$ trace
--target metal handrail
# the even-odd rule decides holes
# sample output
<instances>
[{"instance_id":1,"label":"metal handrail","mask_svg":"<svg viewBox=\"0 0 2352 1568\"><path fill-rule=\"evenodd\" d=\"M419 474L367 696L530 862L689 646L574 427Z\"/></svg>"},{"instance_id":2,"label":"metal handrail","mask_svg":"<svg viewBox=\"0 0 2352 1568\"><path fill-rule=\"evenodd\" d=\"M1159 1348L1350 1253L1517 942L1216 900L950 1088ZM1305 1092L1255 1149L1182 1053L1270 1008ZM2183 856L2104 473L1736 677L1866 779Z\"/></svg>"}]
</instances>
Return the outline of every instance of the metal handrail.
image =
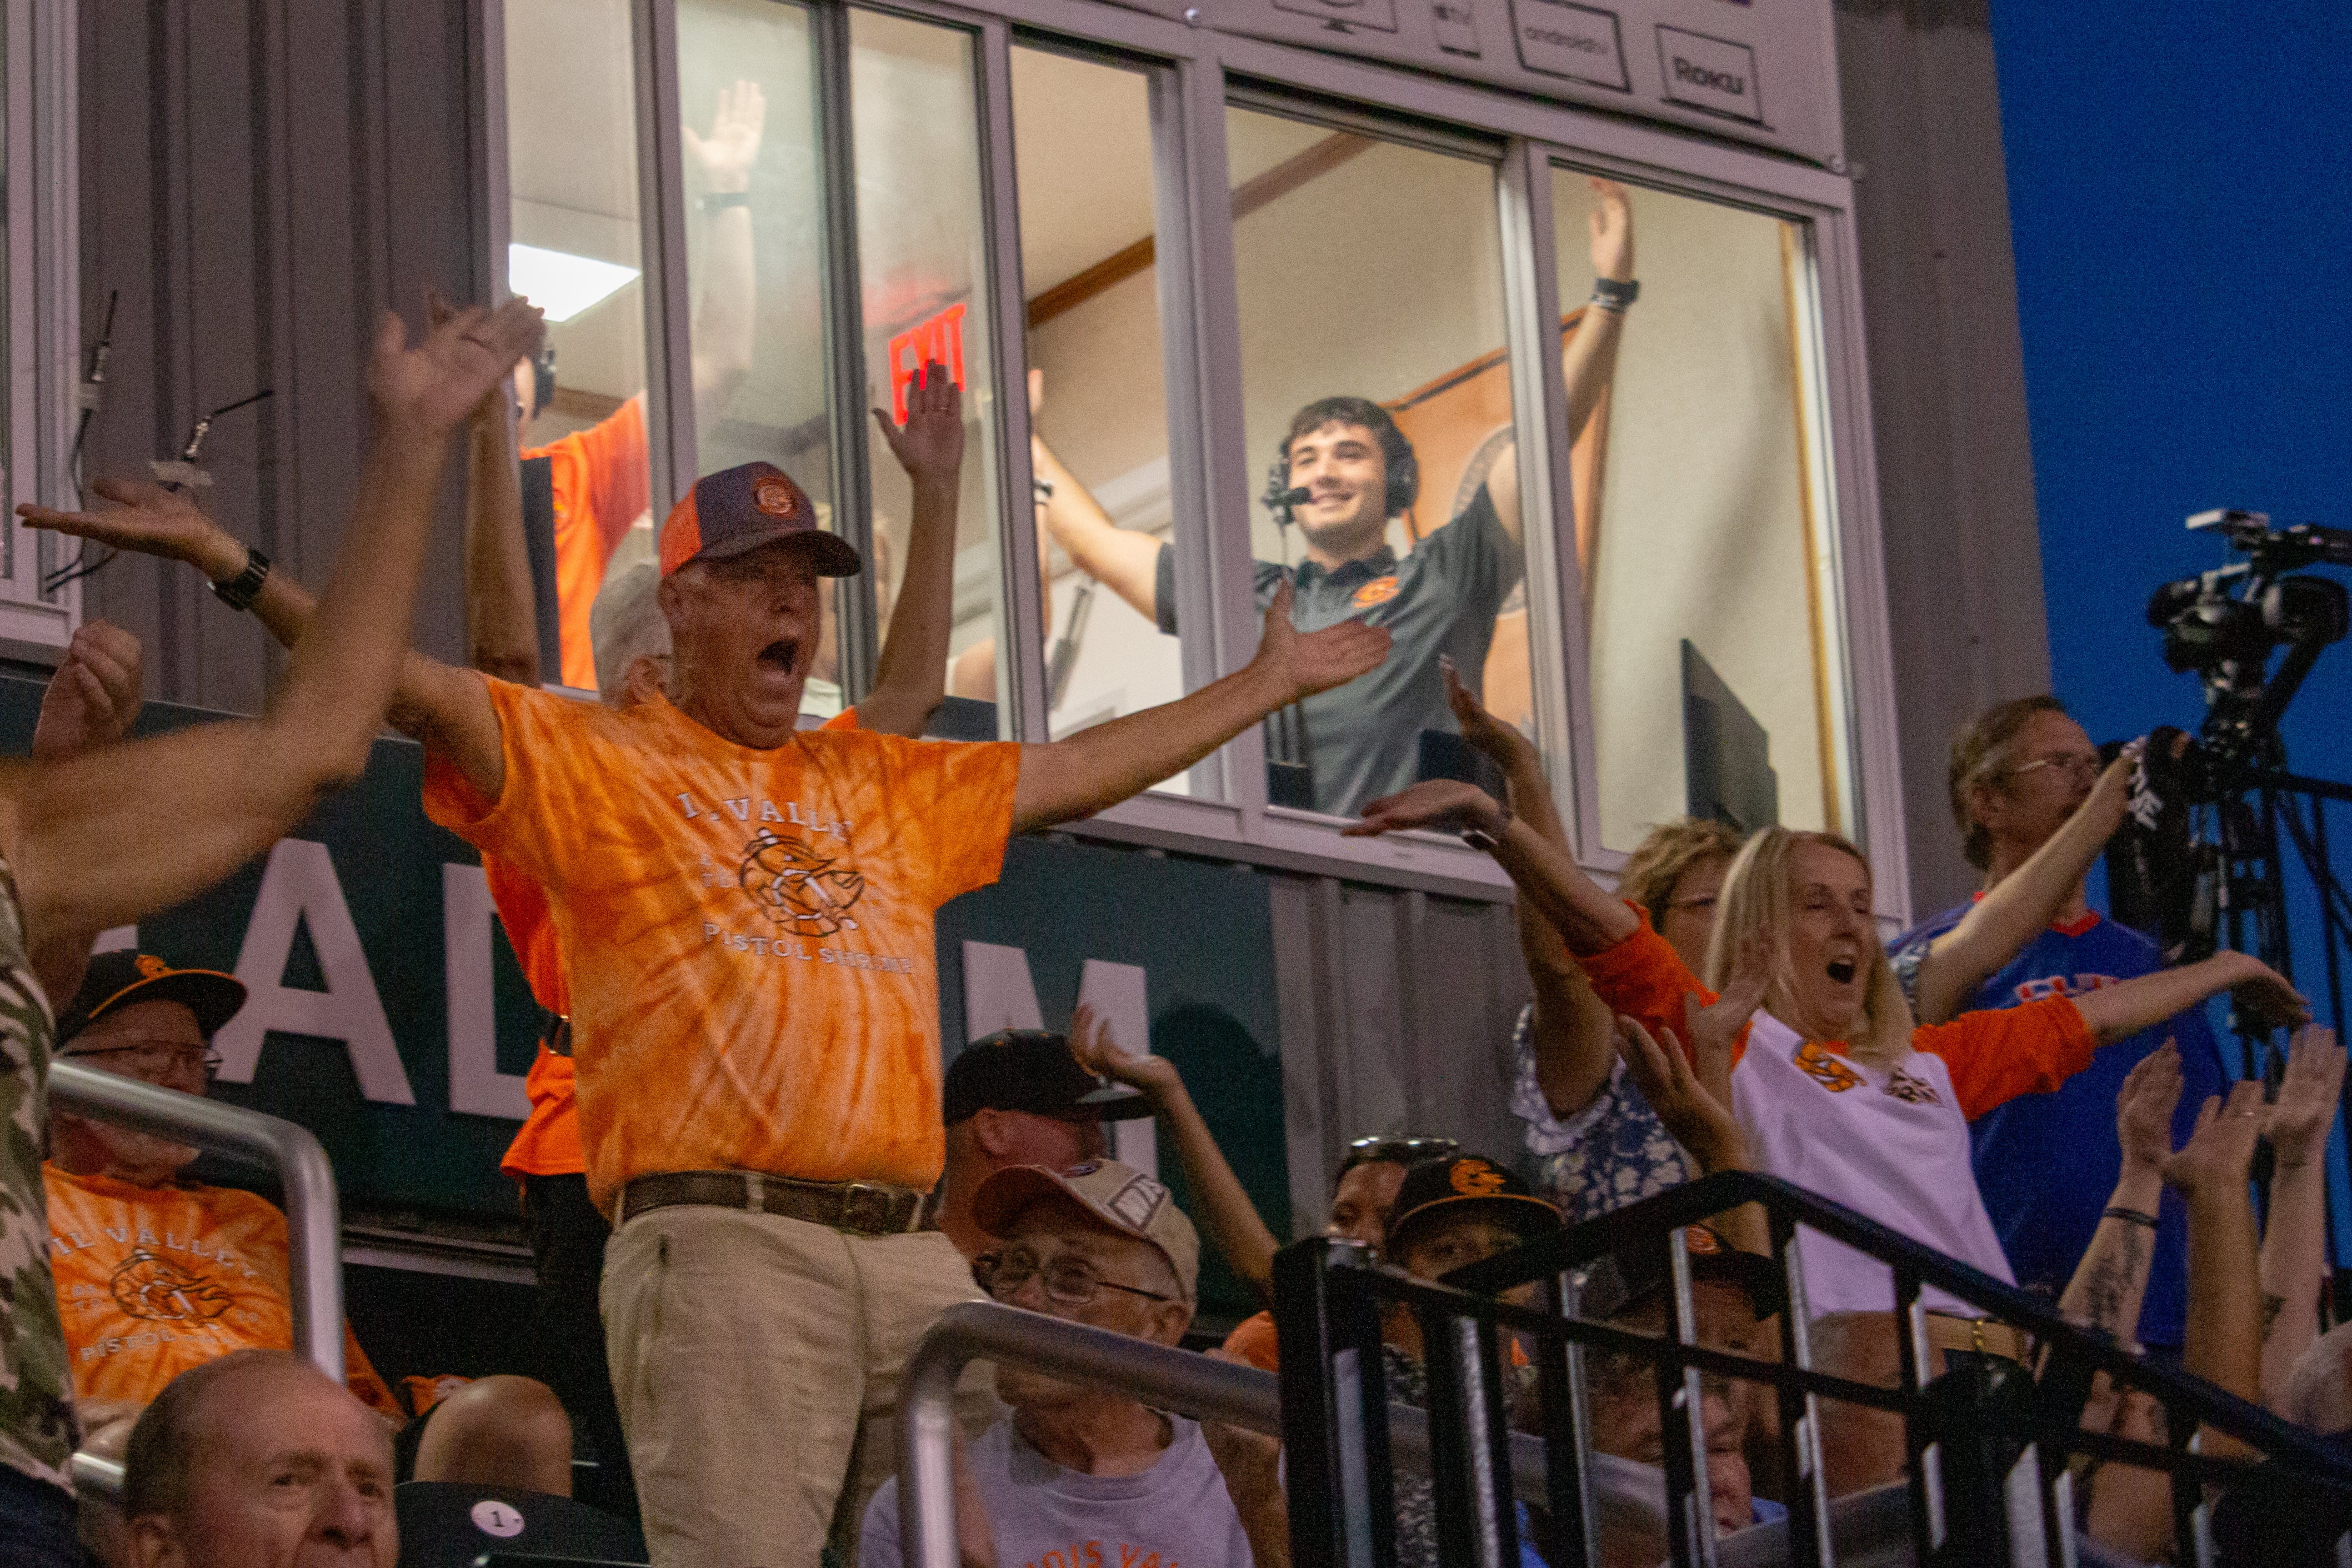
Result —
<instances>
[{"instance_id":1,"label":"metal handrail","mask_svg":"<svg viewBox=\"0 0 2352 1568\"><path fill-rule=\"evenodd\" d=\"M898 1419L901 1457L899 1505L904 1559L913 1568L957 1568L950 1452L955 1385L968 1362L977 1359L1014 1360L1051 1374L1091 1379L1167 1410L1277 1437L1282 1432L1278 1379L1268 1372L995 1302L971 1301L948 1307L917 1348L902 1377ZM1603 1520L1658 1531L1664 1528L1664 1481L1655 1467L1595 1455L1595 1492ZM1425 1415L1400 1403L1389 1409L1398 1453L1426 1459L1429 1448ZM1522 1484L1540 1486L1545 1461L1541 1440L1518 1433L1513 1440L1511 1469Z\"/></svg>"},{"instance_id":2,"label":"metal handrail","mask_svg":"<svg viewBox=\"0 0 2352 1568\"><path fill-rule=\"evenodd\" d=\"M58 1060L51 1064L47 1082L50 1104L74 1113L181 1141L275 1169L281 1184L289 1228L289 1283L295 1350L339 1383L345 1376L339 1200L333 1171L323 1148L310 1133L296 1124L267 1114Z\"/></svg>"}]
</instances>

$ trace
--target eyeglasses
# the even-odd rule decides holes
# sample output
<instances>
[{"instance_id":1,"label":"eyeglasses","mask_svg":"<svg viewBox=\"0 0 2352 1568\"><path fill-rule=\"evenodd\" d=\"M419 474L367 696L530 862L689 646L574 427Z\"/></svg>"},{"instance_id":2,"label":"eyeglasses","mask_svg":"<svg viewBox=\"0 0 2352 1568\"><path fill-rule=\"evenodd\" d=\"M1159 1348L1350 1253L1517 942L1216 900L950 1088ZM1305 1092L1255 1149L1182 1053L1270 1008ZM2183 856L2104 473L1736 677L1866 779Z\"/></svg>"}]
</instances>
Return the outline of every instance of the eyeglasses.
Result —
<instances>
[{"instance_id":1,"label":"eyeglasses","mask_svg":"<svg viewBox=\"0 0 2352 1568\"><path fill-rule=\"evenodd\" d=\"M971 1273L982 1289L997 1301L1006 1300L1033 1277L1038 1278L1048 1301L1060 1307L1082 1308L1091 1303L1101 1290L1109 1289L1157 1301L1170 1301L1176 1298L1101 1278L1083 1260L1066 1254L1042 1260L1027 1249L1017 1248L1000 1251L984 1252L972 1260Z\"/></svg>"},{"instance_id":2,"label":"eyeglasses","mask_svg":"<svg viewBox=\"0 0 2352 1568\"><path fill-rule=\"evenodd\" d=\"M131 1056L133 1068L142 1073L161 1077L200 1068L207 1084L216 1078L225 1062L222 1055L210 1048L167 1040L143 1040L92 1049L62 1051L58 1055L67 1059L95 1059L106 1057Z\"/></svg>"},{"instance_id":3,"label":"eyeglasses","mask_svg":"<svg viewBox=\"0 0 2352 1568\"><path fill-rule=\"evenodd\" d=\"M2096 779L2105 766L2097 753L2088 751L2049 755L2006 769L2008 777L2014 778L2042 768L2059 769L2068 779Z\"/></svg>"},{"instance_id":4,"label":"eyeglasses","mask_svg":"<svg viewBox=\"0 0 2352 1568\"><path fill-rule=\"evenodd\" d=\"M1341 1176L1363 1163L1384 1162L1408 1166L1428 1159L1450 1158L1461 1153L1460 1142L1449 1138L1422 1137L1367 1136L1351 1141L1339 1169Z\"/></svg>"}]
</instances>

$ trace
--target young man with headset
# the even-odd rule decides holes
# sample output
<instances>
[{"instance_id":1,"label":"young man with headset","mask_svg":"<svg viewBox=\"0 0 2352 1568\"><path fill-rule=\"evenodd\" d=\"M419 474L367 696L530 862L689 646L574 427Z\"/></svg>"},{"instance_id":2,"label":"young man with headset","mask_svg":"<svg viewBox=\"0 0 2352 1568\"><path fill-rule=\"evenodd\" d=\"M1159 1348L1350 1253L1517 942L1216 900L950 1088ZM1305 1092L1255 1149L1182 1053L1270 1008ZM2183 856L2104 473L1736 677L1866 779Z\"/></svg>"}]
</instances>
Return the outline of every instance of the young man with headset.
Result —
<instances>
[{"instance_id":1,"label":"young man with headset","mask_svg":"<svg viewBox=\"0 0 2352 1568\"><path fill-rule=\"evenodd\" d=\"M1417 780L1423 731L1456 732L1440 675L1439 655L1450 656L1473 692L1480 689L1496 615L1525 570L1515 448L1503 451L1449 523L1425 532L1402 559L1385 541L1390 520L1405 517L1418 498L1421 474L1412 446L1384 407L1358 396L1319 398L1296 413L1275 458L1263 500L1280 525L1298 527L1307 557L1301 563L1255 562L1254 591L1261 611L1286 581L1295 589L1293 617L1302 632L1358 618L1391 631L1395 653L1372 674L1301 703L1288 747L1308 768L1314 809L1340 816ZM1170 635L1177 632L1172 547L1146 533L1121 529L1033 432L1032 456L1048 531L1078 566ZM1571 436L1584 426L1612 371L1624 311L1635 298L1630 209L1623 188L1596 178L1592 219L1593 305L1562 350Z\"/></svg>"}]
</instances>

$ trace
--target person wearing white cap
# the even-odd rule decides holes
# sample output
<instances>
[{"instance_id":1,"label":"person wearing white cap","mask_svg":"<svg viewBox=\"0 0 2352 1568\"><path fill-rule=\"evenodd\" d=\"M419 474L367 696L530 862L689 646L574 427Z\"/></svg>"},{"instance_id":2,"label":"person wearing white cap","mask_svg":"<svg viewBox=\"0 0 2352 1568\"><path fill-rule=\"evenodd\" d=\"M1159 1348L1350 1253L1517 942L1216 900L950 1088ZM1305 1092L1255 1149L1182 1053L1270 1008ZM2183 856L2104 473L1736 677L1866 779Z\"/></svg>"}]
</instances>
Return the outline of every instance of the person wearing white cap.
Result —
<instances>
[{"instance_id":1,"label":"person wearing white cap","mask_svg":"<svg viewBox=\"0 0 2352 1568\"><path fill-rule=\"evenodd\" d=\"M997 1363L996 1388L1012 1411L971 1443L967 1461L972 1486L960 1488L964 1532L985 1529L999 1563L1042 1563L1048 1552L1081 1563L1181 1563L1188 1568L1249 1568L1255 1559L1244 1522L1199 1423L1150 1408L1120 1390L1054 1377L1009 1362ZM974 1260L974 1276L997 1301L1165 1345L1178 1344L1193 1314L1200 1249L1197 1233L1163 1184L1113 1160L1089 1160L1061 1171L1024 1166L1001 1170L980 1186L973 1203L979 1224L1001 1244ZM894 1479L871 1500L861 1531L860 1568L899 1568L898 1482ZM974 1492L985 1521L969 1517Z\"/></svg>"}]
</instances>

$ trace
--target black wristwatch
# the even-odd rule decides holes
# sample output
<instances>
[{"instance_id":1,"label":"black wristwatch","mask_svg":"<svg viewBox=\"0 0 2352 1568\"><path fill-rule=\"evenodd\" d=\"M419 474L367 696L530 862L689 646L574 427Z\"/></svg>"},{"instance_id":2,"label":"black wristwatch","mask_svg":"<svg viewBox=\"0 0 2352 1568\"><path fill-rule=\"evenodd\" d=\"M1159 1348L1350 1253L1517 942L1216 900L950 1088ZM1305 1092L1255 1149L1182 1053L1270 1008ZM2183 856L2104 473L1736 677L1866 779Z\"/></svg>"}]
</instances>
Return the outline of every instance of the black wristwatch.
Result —
<instances>
[{"instance_id":1,"label":"black wristwatch","mask_svg":"<svg viewBox=\"0 0 2352 1568\"><path fill-rule=\"evenodd\" d=\"M248 547L247 564L241 572L228 580L210 582L210 590L220 601L234 611L243 612L250 610L271 569L271 559L258 549Z\"/></svg>"},{"instance_id":2,"label":"black wristwatch","mask_svg":"<svg viewBox=\"0 0 2352 1568\"><path fill-rule=\"evenodd\" d=\"M1618 280L1596 277L1591 302L1595 307L1612 311L1622 311L1638 298L1640 287L1638 280Z\"/></svg>"}]
</instances>

